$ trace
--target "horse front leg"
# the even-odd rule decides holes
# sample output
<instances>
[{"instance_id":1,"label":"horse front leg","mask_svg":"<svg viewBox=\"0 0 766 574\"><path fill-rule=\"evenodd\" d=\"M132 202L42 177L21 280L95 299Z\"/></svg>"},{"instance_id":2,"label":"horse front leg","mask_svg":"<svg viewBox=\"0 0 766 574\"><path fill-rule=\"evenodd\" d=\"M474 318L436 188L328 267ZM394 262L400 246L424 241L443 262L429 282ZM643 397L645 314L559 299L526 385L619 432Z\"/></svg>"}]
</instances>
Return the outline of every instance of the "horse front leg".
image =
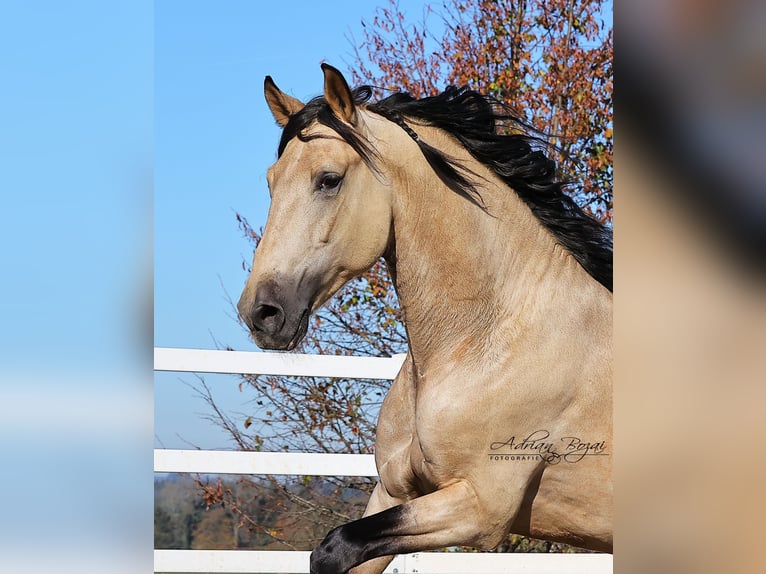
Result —
<instances>
[{"instance_id":1,"label":"horse front leg","mask_svg":"<svg viewBox=\"0 0 766 574\"><path fill-rule=\"evenodd\" d=\"M382 484L378 482L371 495L364 513L363 517L367 517L378 513L403 503L404 499L398 499L390 496ZM382 556L367 561L352 569L349 574L381 574L395 556Z\"/></svg>"},{"instance_id":2,"label":"horse front leg","mask_svg":"<svg viewBox=\"0 0 766 574\"><path fill-rule=\"evenodd\" d=\"M381 572L380 565L386 566L393 555L440 548L455 545L466 545L491 548L501 541L504 534L491 526L493 520L488 520L471 485L464 479L434 492L333 529L311 555L311 574L336 574L347 573L351 568L376 558L386 556L386 561L375 561L374 567L364 572Z\"/></svg>"}]
</instances>

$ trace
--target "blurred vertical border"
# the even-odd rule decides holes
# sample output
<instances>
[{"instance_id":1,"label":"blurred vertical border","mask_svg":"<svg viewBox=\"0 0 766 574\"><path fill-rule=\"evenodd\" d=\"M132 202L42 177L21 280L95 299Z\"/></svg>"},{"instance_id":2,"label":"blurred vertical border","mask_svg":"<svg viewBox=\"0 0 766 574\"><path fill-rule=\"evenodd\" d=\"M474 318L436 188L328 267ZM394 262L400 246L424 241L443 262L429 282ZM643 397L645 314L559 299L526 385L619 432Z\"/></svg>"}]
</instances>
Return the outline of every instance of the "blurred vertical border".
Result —
<instances>
[{"instance_id":1,"label":"blurred vertical border","mask_svg":"<svg viewBox=\"0 0 766 574\"><path fill-rule=\"evenodd\" d=\"M615 3L616 135L615 158L615 327L616 359L615 426L617 523L615 553L615 572L691 573L762 572L763 493L766 387L766 301L764 297L766 215L766 11L762 2L703 0L650 0Z\"/></svg>"},{"instance_id":2,"label":"blurred vertical border","mask_svg":"<svg viewBox=\"0 0 766 574\"><path fill-rule=\"evenodd\" d=\"M0 9L0 66L3 88L0 92L0 234L2 279L0 283L0 449L0 477L4 492L0 525L0 573L152 572L152 268L153 2L144 0L72 0L67 2L7 0Z\"/></svg>"}]
</instances>

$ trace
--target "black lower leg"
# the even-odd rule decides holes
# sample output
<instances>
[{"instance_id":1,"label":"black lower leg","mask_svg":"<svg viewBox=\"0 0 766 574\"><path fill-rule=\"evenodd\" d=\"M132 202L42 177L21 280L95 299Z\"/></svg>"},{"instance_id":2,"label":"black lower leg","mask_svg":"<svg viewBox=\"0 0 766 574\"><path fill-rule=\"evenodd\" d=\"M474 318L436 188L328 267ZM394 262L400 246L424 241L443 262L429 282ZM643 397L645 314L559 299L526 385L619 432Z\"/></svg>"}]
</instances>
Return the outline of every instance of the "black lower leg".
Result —
<instances>
[{"instance_id":1,"label":"black lower leg","mask_svg":"<svg viewBox=\"0 0 766 574\"><path fill-rule=\"evenodd\" d=\"M322 542L311 554L311 574L341 574L362 563L375 557L401 553L397 539L397 534L401 529L406 511L403 506L397 506L384 511L349 523L331 530Z\"/></svg>"}]
</instances>

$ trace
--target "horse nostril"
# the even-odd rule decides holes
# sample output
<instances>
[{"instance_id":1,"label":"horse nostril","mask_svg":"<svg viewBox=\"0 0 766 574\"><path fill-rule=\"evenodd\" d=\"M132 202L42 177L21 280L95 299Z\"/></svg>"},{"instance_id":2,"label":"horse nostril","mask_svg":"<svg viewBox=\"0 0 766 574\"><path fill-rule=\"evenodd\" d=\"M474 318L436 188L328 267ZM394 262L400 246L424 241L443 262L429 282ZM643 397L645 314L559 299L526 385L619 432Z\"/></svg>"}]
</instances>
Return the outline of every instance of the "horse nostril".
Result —
<instances>
[{"instance_id":1,"label":"horse nostril","mask_svg":"<svg viewBox=\"0 0 766 574\"><path fill-rule=\"evenodd\" d=\"M254 329L260 331L273 335L279 332L284 324L285 318L284 312L281 307L267 304L260 304L255 308L252 317Z\"/></svg>"}]
</instances>

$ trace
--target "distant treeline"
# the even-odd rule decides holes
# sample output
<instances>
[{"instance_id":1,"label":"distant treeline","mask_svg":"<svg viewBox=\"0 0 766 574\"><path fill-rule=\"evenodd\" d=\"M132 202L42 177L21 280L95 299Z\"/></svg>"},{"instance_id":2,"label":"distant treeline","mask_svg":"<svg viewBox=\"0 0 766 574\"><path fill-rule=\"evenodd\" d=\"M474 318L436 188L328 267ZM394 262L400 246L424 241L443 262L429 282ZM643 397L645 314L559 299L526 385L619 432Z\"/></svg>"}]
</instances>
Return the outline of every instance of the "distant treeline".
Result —
<instances>
[{"instance_id":1,"label":"distant treeline","mask_svg":"<svg viewBox=\"0 0 766 574\"><path fill-rule=\"evenodd\" d=\"M155 476L154 541L156 549L236 549L245 548L310 550L318 544L331 527L361 516L368 496L365 483L358 488L337 487L331 479L303 477L272 479L267 478L173 475Z\"/></svg>"},{"instance_id":2,"label":"distant treeline","mask_svg":"<svg viewBox=\"0 0 766 574\"><path fill-rule=\"evenodd\" d=\"M156 549L224 549L312 550L332 527L361 517L373 482L362 478L348 486L349 477L341 479L308 477L225 477L169 474L155 476L154 540ZM584 552L579 549L556 543L546 542L517 535L511 535L496 551L509 552Z\"/></svg>"}]
</instances>

